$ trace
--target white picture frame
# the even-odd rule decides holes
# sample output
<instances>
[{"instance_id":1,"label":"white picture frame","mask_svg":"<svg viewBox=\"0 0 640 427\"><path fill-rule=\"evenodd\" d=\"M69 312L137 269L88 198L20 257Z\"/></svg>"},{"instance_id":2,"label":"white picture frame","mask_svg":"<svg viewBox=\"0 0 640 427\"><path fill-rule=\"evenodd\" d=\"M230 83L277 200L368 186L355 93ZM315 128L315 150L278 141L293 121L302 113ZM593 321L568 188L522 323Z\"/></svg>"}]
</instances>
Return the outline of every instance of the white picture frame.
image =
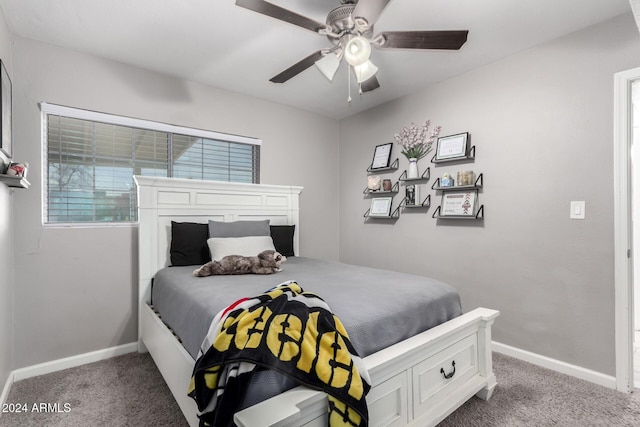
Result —
<instances>
[{"instance_id":1,"label":"white picture frame","mask_svg":"<svg viewBox=\"0 0 640 427\"><path fill-rule=\"evenodd\" d=\"M412 207L421 206L420 195L420 187L415 184L407 184L405 190L405 206Z\"/></svg>"},{"instance_id":2,"label":"white picture frame","mask_svg":"<svg viewBox=\"0 0 640 427\"><path fill-rule=\"evenodd\" d=\"M442 197L441 212L441 216L462 217L475 217L477 210L478 194L478 190L471 190L469 191L448 191L443 193Z\"/></svg>"},{"instance_id":3,"label":"white picture frame","mask_svg":"<svg viewBox=\"0 0 640 427\"><path fill-rule=\"evenodd\" d=\"M434 159L436 161L452 160L466 158L468 150L469 132L462 133L438 138L436 146L436 153Z\"/></svg>"},{"instance_id":4,"label":"white picture frame","mask_svg":"<svg viewBox=\"0 0 640 427\"><path fill-rule=\"evenodd\" d=\"M376 197L371 200L371 204L370 209L368 216L373 217L386 217L390 216L391 212L392 201L393 197Z\"/></svg>"}]
</instances>

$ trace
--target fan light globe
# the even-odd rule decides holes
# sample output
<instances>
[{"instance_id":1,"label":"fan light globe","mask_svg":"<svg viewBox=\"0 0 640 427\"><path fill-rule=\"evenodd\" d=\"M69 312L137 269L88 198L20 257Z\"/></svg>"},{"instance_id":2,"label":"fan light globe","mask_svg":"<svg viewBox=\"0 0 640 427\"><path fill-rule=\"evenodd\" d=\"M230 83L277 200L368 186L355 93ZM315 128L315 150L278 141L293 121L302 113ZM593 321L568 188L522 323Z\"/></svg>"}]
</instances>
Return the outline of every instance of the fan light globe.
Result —
<instances>
[{"instance_id":1,"label":"fan light globe","mask_svg":"<svg viewBox=\"0 0 640 427\"><path fill-rule=\"evenodd\" d=\"M349 40L345 47L344 54L345 60L352 66L358 66L364 63L369 59L371 52L371 47L369 41L365 38L361 36L355 36Z\"/></svg>"},{"instance_id":2,"label":"fan light globe","mask_svg":"<svg viewBox=\"0 0 640 427\"><path fill-rule=\"evenodd\" d=\"M357 83L362 83L374 76L378 72L378 67L373 64L369 59L362 64L358 66L354 66L353 69L356 76Z\"/></svg>"},{"instance_id":3,"label":"fan light globe","mask_svg":"<svg viewBox=\"0 0 640 427\"><path fill-rule=\"evenodd\" d=\"M316 66L329 81L332 81L338 69L340 64L340 60L338 56L334 53L329 53L319 60L315 62Z\"/></svg>"}]
</instances>

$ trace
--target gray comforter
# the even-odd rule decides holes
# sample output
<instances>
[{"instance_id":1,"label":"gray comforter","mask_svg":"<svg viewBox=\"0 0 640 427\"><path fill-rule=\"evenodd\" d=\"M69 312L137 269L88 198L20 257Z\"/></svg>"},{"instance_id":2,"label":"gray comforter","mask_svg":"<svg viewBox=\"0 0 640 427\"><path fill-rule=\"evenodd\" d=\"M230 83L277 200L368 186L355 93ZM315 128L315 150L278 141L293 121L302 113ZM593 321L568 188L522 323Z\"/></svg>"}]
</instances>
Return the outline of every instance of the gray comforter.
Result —
<instances>
[{"instance_id":1,"label":"gray comforter","mask_svg":"<svg viewBox=\"0 0 640 427\"><path fill-rule=\"evenodd\" d=\"M190 274L196 267L168 267L158 272L153 280L152 303L161 315L163 321L170 326L182 340L185 347L194 359L213 318L219 311L240 298L254 296L287 280L294 280L306 291L315 293L324 299L344 325L356 350L362 358L373 353L462 314L458 293L451 286L429 278L389 271L301 257L290 257L283 266L283 271L272 275L249 275L194 277Z\"/></svg>"},{"instance_id":2,"label":"gray comforter","mask_svg":"<svg viewBox=\"0 0 640 427\"><path fill-rule=\"evenodd\" d=\"M170 267L160 270L155 276L152 291L152 302L162 319L180 337L184 346L194 359L215 315L222 309L241 298L255 296L287 280L295 280L305 291L312 292L323 298L335 314L343 323L356 350L362 358L462 314L459 295L451 286L429 278L384 270L301 257L290 257L283 266L283 271L272 275L250 275L193 277L191 273L196 267ZM268 371L255 382L260 385L245 399L244 406L252 405L296 384L276 372Z\"/></svg>"}]
</instances>

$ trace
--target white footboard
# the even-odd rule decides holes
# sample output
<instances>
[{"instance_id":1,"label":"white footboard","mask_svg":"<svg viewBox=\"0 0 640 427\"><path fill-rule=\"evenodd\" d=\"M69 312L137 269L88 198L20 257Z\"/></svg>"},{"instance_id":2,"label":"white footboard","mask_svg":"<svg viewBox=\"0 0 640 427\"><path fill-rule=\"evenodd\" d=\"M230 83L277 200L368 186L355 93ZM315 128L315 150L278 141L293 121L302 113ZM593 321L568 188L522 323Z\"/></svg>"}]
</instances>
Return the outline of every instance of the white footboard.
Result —
<instances>
[{"instance_id":1,"label":"white footboard","mask_svg":"<svg viewBox=\"0 0 640 427\"><path fill-rule=\"evenodd\" d=\"M479 308L365 358L372 382L372 388L367 397L371 426L434 426L442 420L475 394L484 399L489 399L496 384L496 379L492 369L491 348L491 325L500 312L489 309ZM311 427L327 425L326 394L303 387L299 387L235 414L235 422L240 427Z\"/></svg>"}]
</instances>

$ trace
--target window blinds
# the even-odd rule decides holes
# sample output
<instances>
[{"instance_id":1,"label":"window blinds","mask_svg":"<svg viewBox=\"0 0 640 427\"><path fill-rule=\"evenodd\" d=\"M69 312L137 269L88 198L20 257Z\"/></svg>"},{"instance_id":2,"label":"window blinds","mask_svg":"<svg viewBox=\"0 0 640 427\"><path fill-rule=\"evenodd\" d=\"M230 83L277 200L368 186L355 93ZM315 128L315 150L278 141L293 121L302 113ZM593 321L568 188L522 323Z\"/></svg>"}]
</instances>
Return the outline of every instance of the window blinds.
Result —
<instances>
[{"instance_id":1,"label":"window blinds","mask_svg":"<svg viewBox=\"0 0 640 427\"><path fill-rule=\"evenodd\" d=\"M171 176L183 178L258 183L259 179L259 145L228 141L221 138L222 134L211 133L212 139L196 135L205 131L189 133L174 133L163 130L136 127L45 112L46 188L44 206L44 222L49 224L70 223L98 223L133 222L137 220L136 190L133 175ZM146 124L154 122L139 121L134 124ZM181 131L189 129L175 127Z\"/></svg>"}]
</instances>

